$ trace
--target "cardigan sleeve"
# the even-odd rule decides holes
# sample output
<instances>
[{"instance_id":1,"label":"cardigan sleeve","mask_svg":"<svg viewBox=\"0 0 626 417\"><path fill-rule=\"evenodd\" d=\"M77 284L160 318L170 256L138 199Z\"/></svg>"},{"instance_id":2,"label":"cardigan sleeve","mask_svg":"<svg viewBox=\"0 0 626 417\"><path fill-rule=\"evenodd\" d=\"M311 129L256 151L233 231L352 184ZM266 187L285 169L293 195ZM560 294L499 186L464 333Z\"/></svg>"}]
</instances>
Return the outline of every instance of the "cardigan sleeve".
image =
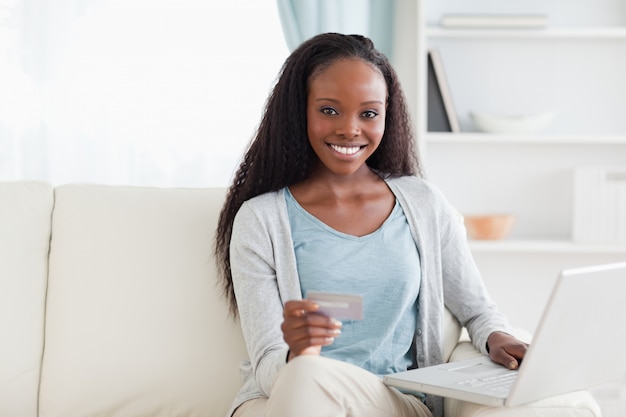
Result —
<instances>
[{"instance_id":1,"label":"cardigan sleeve","mask_svg":"<svg viewBox=\"0 0 626 417\"><path fill-rule=\"evenodd\" d=\"M280 326L283 320L283 306L277 282L275 261L273 252L274 246L267 221L260 213L252 209L249 204L244 204L240 209L234 221L230 247L231 267L234 288L242 330L257 388L268 397L277 373L285 366L288 351L288 347L284 341Z\"/></svg>"},{"instance_id":2,"label":"cardigan sleeve","mask_svg":"<svg viewBox=\"0 0 626 417\"><path fill-rule=\"evenodd\" d=\"M446 307L452 312L467 330L474 344L483 354L487 354L486 343L489 335L495 331L512 332L505 316L499 311L490 296L470 250L462 217L445 199L442 204L441 227L441 251L444 299Z\"/></svg>"}]
</instances>

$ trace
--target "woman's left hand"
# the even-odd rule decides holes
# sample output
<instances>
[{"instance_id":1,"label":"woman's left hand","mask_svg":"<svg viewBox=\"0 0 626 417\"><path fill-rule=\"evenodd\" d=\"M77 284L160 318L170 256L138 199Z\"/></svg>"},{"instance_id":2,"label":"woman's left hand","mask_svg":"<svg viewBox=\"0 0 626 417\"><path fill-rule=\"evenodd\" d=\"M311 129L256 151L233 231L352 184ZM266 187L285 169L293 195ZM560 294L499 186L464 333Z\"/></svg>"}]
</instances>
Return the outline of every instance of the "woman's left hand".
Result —
<instances>
[{"instance_id":1,"label":"woman's left hand","mask_svg":"<svg viewBox=\"0 0 626 417\"><path fill-rule=\"evenodd\" d=\"M529 345L506 333L500 332L492 332L488 338L487 343L490 359L510 369L517 369L526 353Z\"/></svg>"}]
</instances>

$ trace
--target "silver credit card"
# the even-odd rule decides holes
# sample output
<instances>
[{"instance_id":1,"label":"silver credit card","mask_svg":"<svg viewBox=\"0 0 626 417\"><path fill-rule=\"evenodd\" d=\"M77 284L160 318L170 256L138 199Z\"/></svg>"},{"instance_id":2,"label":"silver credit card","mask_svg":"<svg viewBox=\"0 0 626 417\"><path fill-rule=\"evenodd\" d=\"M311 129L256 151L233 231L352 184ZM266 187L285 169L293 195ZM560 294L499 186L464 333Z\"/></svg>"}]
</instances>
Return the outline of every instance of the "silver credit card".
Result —
<instances>
[{"instance_id":1,"label":"silver credit card","mask_svg":"<svg viewBox=\"0 0 626 417\"><path fill-rule=\"evenodd\" d=\"M317 313L323 314L338 320L363 320L363 303L362 296L357 294L349 294L331 293L319 291L307 291L306 296L307 300L313 301L319 305L319 309Z\"/></svg>"}]
</instances>

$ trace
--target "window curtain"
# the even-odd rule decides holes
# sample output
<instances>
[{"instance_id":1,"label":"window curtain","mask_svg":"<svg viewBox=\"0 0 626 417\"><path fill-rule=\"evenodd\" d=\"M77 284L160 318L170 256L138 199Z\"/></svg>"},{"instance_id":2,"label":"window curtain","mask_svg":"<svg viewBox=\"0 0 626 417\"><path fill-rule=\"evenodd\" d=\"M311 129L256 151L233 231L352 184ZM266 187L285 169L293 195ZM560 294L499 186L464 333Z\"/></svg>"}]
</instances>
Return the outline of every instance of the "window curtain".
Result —
<instances>
[{"instance_id":1,"label":"window curtain","mask_svg":"<svg viewBox=\"0 0 626 417\"><path fill-rule=\"evenodd\" d=\"M378 49L391 59L393 54L392 46L393 20L395 0L277 0L279 14L283 31L288 47L292 51L305 40L320 33L329 32L335 32L347 34L360 34L371 38Z\"/></svg>"},{"instance_id":2,"label":"window curtain","mask_svg":"<svg viewBox=\"0 0 626 417\"><path fill-rule=\"evenodd\" d=\"M57 184L76 182L162 186L227 186L261 117L265 100L288 53L274 0L0 0L0 181L23 180L42 180Z\"/></svg>"}]
</instances>

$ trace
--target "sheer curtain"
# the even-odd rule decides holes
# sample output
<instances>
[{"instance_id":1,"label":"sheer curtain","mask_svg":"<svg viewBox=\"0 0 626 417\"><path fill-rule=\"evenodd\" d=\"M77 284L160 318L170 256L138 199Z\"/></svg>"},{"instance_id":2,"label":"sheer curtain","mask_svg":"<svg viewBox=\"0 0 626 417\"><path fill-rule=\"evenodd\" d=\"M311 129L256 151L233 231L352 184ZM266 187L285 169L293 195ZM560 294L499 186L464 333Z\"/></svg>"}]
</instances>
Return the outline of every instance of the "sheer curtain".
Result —
<instances>
[{"instance_id":1,"label":"sheer curtain","mask_svg":"<svg viewBox=\"0 0 626 417\"><path fill-rule=\"evenodd\" d=\"M56 184L72 182L166 186L222 186L228 184L241 155L257 126L265 100L288 51L282 33L275 0L0 0L0 180L44 180Z\"/></svg>"},{"instance_id":2,"label":"sheer curtain","mask_svg":"<svg viewBox=\"0 0 626 417\"><path fill-rule=\"evenodd\" d=\"M285 37L290 50L295 49L303 41L317 34L325 32L335 32L347 34L360 34L370 37L378 49L391 59L393 51L392 45L393 19L395 4L396 0L277 0L278 8Z\"/></svg>"}]
</instances>

